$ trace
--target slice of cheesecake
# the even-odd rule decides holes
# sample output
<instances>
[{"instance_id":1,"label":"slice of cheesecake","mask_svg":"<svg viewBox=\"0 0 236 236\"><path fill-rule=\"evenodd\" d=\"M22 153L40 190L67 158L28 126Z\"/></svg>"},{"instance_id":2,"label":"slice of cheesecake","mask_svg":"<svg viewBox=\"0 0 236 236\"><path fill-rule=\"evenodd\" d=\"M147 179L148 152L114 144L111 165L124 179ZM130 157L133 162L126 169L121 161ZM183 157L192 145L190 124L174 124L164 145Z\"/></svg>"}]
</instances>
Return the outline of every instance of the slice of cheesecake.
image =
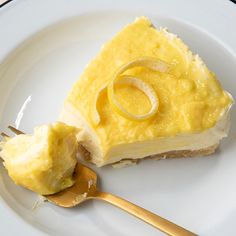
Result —
<instances>
[{"instance_id":1,"label":"slice of cheesecake","mask_svg":"<svg viewBox=\"0 0 236 236\"><path fill-rule=\"evenodd\" d=\"M89 153L89 160L98 166L129 160L136 160L150 156L154 156L158 158L171 157L205 155L213 153L217 147L221 139L227 135L229 124L229 111L233 101L231 95L223 90L219 82L199 57L191 52L181 39L163 29L157 30L147 18L141 17L127 26L110 41L103 46L100 53L94 58L86 68L80 78L74 85L67 98L60 116L60 120L68 124L81 128L84 132L80 132L80 142ZM144 116L150 112L151 116ZM119 83L113 83L119 79Z\"/></svg>"}]
</instances>

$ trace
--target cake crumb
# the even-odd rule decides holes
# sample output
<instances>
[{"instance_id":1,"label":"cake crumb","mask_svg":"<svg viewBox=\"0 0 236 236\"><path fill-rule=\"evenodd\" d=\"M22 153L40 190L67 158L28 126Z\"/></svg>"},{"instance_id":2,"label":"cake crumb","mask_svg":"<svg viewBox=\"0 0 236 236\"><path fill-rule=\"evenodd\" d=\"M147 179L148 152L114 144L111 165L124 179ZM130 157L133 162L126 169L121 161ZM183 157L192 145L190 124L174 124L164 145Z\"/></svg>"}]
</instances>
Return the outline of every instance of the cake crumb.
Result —
<instances>
[{"instance_id":1,"label":"cake crumb","mask_svg":"<svg viewBox=\"0 0 236 236\"><path fill-rule=\"evenodd\" d=\"M136 165L138 162L138 160L122 160L118 162L113 164L112 165L113 168L121 168L125 167L132 166Z\"/></svg>"},{"instance_id":2,"label":"cake crumb","mask_svg":"<svg viewBox=\"0 0 236 236\"><path fill-rule=\"evenodd\" d=\"M44 196L39 195L37 200L35 202L33 206L32 207L33 212L35 210L41 206L42 206L42 204L48 201Z\"/></svg>"}]
</instances>

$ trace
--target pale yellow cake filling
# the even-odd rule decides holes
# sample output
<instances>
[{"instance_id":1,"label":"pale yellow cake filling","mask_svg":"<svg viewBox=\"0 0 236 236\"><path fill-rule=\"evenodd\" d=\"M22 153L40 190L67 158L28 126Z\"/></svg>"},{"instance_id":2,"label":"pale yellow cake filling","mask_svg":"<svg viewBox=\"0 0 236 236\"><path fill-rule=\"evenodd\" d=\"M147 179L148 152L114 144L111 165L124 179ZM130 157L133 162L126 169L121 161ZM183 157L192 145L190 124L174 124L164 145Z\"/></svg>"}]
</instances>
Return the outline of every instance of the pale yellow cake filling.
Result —
<instances>
[{"instance_id":1,"label":"pale yellow cake filling","mask_svg":"<svg viewBox=\"0 0 236 236\"><path fill-rule=\"evenodd\" d=\"M198 56L192 54L184 43L178 38L164 29L158 30L153 27L151 22L146 17L141 17L126 27L109 42L103 46L102 50L97 56L87 67L81 77L74 85L65 102L60 119L69 124L84 128L84 133L80 141L91 153L92 161L99 166L126 158L128 152L128 158L141 158L151 154L159 153L163 150L168 151L194 147L188 140L178 144L170 143L168 148L163 148L160 140L171 138L175 141L176 136L189 137L194 134L202 134L214 129L221 119L227 120L228 111L233 101L231 96L223 90L220 84ZM167 74L141 67L133 68L124 73L140 79L151 86L155 91L159 101L159 105L157 113L149 119L142 121L133 121L122 116L112 109L110 102L108 101L106 88L98 98L97 107L101 120L97 126L93 121L93 105L98 93L104 85L110 82L115 72L123 65L140 57L150 57L159 59L169 64L171 68ZM151 107L148 97L140 90L132 86L116 85L115 92L118 100L128 111L134 114L143 114L149 111ZM223 121L225 134L217 135L200 146L205 147L212 144L218 143L221 138L226 135L227 122ZM137 149L137 143L142 150L136 153L133 149ZM152 142L152 146L145 145Z\"/></svg>"}]
</instances>

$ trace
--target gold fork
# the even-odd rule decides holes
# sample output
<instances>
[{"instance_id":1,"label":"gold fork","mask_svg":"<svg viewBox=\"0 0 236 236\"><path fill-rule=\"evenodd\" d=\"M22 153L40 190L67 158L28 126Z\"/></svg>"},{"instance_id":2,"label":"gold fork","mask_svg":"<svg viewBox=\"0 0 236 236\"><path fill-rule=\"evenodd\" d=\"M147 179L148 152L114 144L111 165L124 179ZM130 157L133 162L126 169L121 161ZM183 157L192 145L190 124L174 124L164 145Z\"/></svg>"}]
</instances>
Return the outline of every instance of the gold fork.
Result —
<instances>
[{"instance_id":1,"label":"gold fork","mask_svg":"<svg viewBox=\"0 0 236 236\"><path fill-rule=\"evenodd\" d=\"M195 236L197 235L155 214L128 201L116 196L109 193L99 191L97 188L97 174L93 170L78 162L75 169L74 173L75 183L73 186L66 189L58 193L51 195L44 196L51 202L59 206L67 208L74 207L79 204L87 200L94 199L102 200L122 209L149 224L157 228L168 235L173 236ZM8 126L9 129L18 135L23 133L23 132L11 126ZM6 134L1 132L1 135L5 137L10 137Z\"/></svg>"}]
</instances>

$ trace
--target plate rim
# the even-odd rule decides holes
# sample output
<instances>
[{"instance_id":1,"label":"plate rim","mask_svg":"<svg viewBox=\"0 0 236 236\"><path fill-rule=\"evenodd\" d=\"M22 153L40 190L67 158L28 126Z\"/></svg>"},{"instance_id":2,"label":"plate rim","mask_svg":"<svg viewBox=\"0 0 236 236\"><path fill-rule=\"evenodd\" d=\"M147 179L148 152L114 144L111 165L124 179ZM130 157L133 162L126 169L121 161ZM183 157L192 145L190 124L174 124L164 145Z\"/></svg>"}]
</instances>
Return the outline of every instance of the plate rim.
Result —
<instances>
[{"instance_id":1,"label":"plate rim","mask_svg":"<svg viewBox=\"0 0 236 236\"><path fill-rule=\"evenodd\" d=\"M22 234L30 233L30 235L45 235L45 233L36 228L27 222L23 219L12 209L7 205L0 195L0 208L1 212L7 214L10 218L14 217L16 221L17 219L19 222L15 221L16 230L15 232ZM183 22L198 28L203 32L208 34L221 44L224 48L236 58L236 35L229 36L235 39L235 44L230 43L227 39L228 36L224 34L221 38L215 36L214 31L208 27L204 28L202 24L197 24L197 21L192 22L191 19L182 19L178 17L170 17L173 19L177 19ZM14 13L14 11L25 6L30 0L16 0L10 2L0 9L0 33L4 34L4 41L2 44L6 43L7 36L8 38L11 32L7 32L7 25L10 25L11 20L5 22L5 26L4 30L1 26L6 19L11 19L12 15L12 8ZM33 28L26 35L22 34L21 37L16 38L9 45L8 43L5 52L0 54L0 61L5 59L18 45L24 42L24 37L28 38L30 36L36 32L40 31L42 26L38 25L37 27ZM206 8L214 4L219 12L226 11L228 7L236 7L234 3L230 1L218 0L217 1L211 0L205 1L207 2L202 1ZM8 233L8 223L5 217L4 218L1 213L0 220L2 224L0 232ZM84 1L79 4L74 1L71 5L80 5L80 10L76 13L83 13L84 9L88 11L86 4L90 3L92 1L89 1L84 5ZM31 0L31 8L33 5L35 11L37 8L37 6L41 6L47 2ZM94 2L98 3L98 2L102 5L98 9L107 8L105 5L111 2L106 0L98 1L96 0L92 2L95 6ZM57 3L57 6L62 7L63 3L63 0L52 0L52 2ZM50 19L48 23L52 25L53 24L59 21ZM118 3L121 5L128 2L123 0ZM236 14L231 16L236 22ZM162 0L162 2L168 2L168 4L171 4L171 0L166 1ZM150 1L154 4L158 5L158 2ZM116 10L116 6L109 6L115 10ZM230 21L230 17L224 20L226 21ZM210 13L214 16L214 10ZM74 13L69 12L71 15L72 17ZM129 0L128 4L132 2L132 0ZM215 18L219 21L221 19ZM7 235L13 235L12 233ZM24 17L23 21L26 19Z\"/></svg>"}]
</instances>

